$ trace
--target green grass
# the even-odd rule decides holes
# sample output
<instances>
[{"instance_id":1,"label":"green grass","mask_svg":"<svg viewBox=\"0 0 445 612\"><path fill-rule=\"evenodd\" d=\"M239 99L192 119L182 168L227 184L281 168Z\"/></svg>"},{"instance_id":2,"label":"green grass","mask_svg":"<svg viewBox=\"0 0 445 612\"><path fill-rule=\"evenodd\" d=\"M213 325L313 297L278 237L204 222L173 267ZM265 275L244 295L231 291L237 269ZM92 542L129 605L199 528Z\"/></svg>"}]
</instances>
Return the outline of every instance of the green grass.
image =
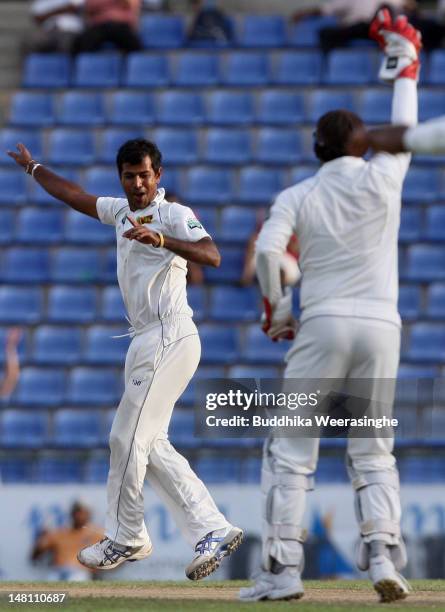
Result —
<instances>
[{"instance_id":1,"label":"green grass","mask_svg":"<svg viewBox=\"0 0 445 612\"><path fill-rule=\"evenodd\" d=\"M298 601L278 602L240 603L234 599L223 601L218 599L228 590L230 595L241 586L246 586L246 582L236 581L199 583L181 582L129 582L117 581L109 582L101 581L85 583L0 583L0 610L42 611L59 610L69 612L147 611L154 612L180 612L185 611L216 612L245 610L249 612L277 612L290 610L298 612L342 612L346 610L350 612L375 612L389 609L400 612L409 610L424 611L430 610L445 611L445 581L424 580L412 581L414 591L412 599L392 604L378 604L376 595L367 581L308 581L304 582L307 597ZM15 592L32 592L49 590L61 592L75 589L76 593L69 595L64 604L11 604L4 598L9 589ZM106 596L89 596L86 591L106 589ZM126 597L119 594L120 589L130 590L131 596ZM182 589L187 589L187 596L181 593ZM162 597L164 591L169 598ZM149 589L153 589L152 598ZM311 596L317 600L311 602ZM178 598L174 592L178 590Z\"/></svg>"}]
</instances>

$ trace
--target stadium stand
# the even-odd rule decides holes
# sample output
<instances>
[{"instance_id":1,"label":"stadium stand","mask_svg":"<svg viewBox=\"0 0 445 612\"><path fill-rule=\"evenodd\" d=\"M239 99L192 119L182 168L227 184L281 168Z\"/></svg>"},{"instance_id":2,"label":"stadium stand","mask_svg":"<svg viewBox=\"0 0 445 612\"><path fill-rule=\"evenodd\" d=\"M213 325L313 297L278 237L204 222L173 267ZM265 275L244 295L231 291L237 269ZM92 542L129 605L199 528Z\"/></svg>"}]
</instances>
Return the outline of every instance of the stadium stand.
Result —
<instances>
[{"instance_id":1,"label":"stadium stand","mask_svg":"<svg viewBox=\"0 0 445 612\"><path fill-rule=\"evenodd\" d=\"M161 184L190 206L219 243L223 259L221 268L204 270L205 285L188 287L189 300L200 326L203 358L195 380L184 393L171 425L172 442L190 449L194 465L206 482L258 482L261 440L255 440L253 455L238 440L217 443L194 438L193 411L197 379L209 377L259 378L276 377L282 370L287 343L270 343L258 327L260 301L257 288L239 286L246 242L257 226L257 210L269 205L277 191L314 173L317 169L311 150L313 124L323 112L339 107L357 111L367 123L383 123L390 118L391 92L376 83L376 52L368 47L335 51L325 57L317 50L319 28L332 23L331 18L310 19L289 28L280 17L247 16L238 20L235 45L192 49L186 45L186 24L180 15L147 14L142 17L142 36L145 50L122 57L112 52L77 56L34 54L25 58L21 90L12 95L7 123L0 131L0 147L8 150L18 141L27 143L35 156L95 194L119 196L121 191L114 164L117 147L127 139L145 135L157 141L164 154L165 170ZM0 411L0 441L8 455L0 454L0 469L2 482L105 482L108 466L107 437L122 388L123 360L129 338L111 339L126 331L125 310L117 287L113 230L61 206L3 157L0 161L0 243L4 247L0 259L0 340L4 342L4 327L17 322L30 327L20 347L23 369L20 382L6 409ZM445 447L443 408L445 393L436 395L440 406L429 421L425 413L430 395L426 381L443 376L445 361L445 159L418 158L414 159L405 185L400 235L400 310L404 323L404 341L396 404L404 429L399 447L401 480L444 480L444 455L425 469L425 457L411 455L428 430ZM426 60L420 96L421 118L445 113L445 51L437 50ZM322 483L347 480L343 465L329 444L321 443L330 454L321 458L317 477ZM223 445L227 456L211 452Z\"/></svg>"}]
</instances>

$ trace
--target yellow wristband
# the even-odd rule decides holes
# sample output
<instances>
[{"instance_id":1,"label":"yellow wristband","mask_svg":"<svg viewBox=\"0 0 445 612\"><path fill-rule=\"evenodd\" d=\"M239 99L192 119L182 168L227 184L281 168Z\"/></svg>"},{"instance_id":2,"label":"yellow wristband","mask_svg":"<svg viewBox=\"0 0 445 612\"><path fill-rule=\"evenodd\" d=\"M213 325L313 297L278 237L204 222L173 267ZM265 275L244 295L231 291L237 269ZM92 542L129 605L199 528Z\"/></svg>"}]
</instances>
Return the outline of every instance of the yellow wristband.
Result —
<instances>
[{"instance_id":1,"label":"yellow wristband","mask_svg":"<svg viewBox=\"0 0 445 612\"><path fill-rule=\"evenodd\" d=\"M165 243L164 237L162 233L160 232L155 232L158 234L160 241L156 248L163 248Z\"/></svg>"}]
</instances>

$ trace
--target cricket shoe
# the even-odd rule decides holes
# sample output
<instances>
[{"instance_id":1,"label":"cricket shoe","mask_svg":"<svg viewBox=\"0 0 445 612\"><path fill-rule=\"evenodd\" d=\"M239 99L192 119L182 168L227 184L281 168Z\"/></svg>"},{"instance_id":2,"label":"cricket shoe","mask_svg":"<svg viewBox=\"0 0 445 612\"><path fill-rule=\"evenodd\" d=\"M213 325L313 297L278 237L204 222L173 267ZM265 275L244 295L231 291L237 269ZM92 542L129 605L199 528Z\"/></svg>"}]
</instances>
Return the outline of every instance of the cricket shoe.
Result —
<instances>
[{"instance_id":1,"label":"cricket shoe","mask_svg":"<svg viewBox=\"0 0 445 612\"><path fill-rule=\"evenodd\" d=\"M384 555L378 555L371 558L369 570L369 576L373 583L375 589L380 596L381 603L389 603L406 598L412 589L409 584L396 570L391 560Z\"/></svg>"},{"instance_id":2,"label":"cricket shoe","mask_svg":"<svg viewBox=\"0 0 445 612\"><path fill-rule=\"evenodd\" d=\"M141 560L149 556L152 551L152 544L149 542L141 546L133 547L118 544L105 537L101 541L80 550L77 556L78 561L83 565L91 569L106 570L114 569L126 561L136 561Z\"/></svg>"},{"instance_id":3,"label":"cricket shoe","mask_svg":"<svg viewBox=\"0 0 445 612\"><path fill-rule=\"evenodd\" d=\"M209 532L195 545L195 550L198 554L188 566L185 571L186 576L191 580L199 580L208 576L218 568L223 558L231 554L238 549L242 542L243 536L243 531L236 527L230 526L226 528Z\"/></svg>"},{"instance_id":4,"label":"cricket shoe","mask_svg":"<svg viewBox=\"0 0 445 612\"><path fill-rule=\"evenodd\" d=\"M304 590L299 569L295 567L286 566L280 573L275 574L271 572L263 570L254 577L254 584L253 586L240 589L239 594L239 601L252 602L263 600L283 600L300 599L304 594Z\"/></svg>"}]
</instances>

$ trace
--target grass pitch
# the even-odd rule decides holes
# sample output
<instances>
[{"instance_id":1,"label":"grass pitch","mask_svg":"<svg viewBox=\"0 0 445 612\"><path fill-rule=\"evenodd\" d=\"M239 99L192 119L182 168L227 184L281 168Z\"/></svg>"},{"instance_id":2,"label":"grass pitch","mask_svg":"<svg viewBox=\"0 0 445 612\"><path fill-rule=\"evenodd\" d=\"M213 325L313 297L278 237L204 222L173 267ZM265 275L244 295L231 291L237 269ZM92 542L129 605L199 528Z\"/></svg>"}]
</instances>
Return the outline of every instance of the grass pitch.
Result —
<instances>
[{"instance_id":1,"label":"grass pitch","mask_svg":"<svg viewBox=\"0 0 445 612\"><path fill-rule=\"evenodd\" d=\"M129 611L172 612L192 611L209 612L234 612L240 610L260 612L286 612L292 610L299 612L313 612L318 611L341 612L347 610L351 612L363 612L380 611L391 608L398 612L432 610L445 612L445 580L420 580L412 582L413 592L407 600L391 604L379 604L377 595L368 581L308 581L304 583L306 593L304 599L285 602L274 602L242 603L237 601L238 589L248 583L237 581L192 583L188 582L115 582L102 581L83 583L0 583L0 610L53 611L59 609L63 612L125 612ZM51 592L67 592L67 599L63 604L25 603L8 603L8 593L25 593Z\"/></svg>"}]
</instances>

